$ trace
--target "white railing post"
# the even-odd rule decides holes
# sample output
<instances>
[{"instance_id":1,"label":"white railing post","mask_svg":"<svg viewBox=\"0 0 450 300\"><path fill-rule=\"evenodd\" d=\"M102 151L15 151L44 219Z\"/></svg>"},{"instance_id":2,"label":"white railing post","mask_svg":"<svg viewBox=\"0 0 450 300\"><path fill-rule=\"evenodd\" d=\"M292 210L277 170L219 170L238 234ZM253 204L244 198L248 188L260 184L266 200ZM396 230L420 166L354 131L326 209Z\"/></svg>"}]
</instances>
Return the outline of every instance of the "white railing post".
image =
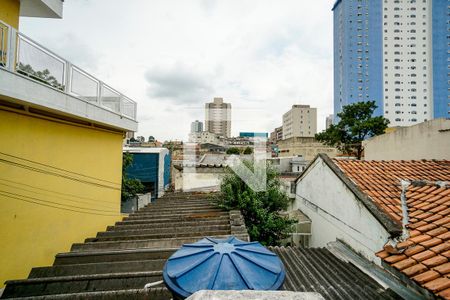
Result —
<instances>
[{"instance_id":1,"label":"white railing post","mask_svg":"<svg viewBox=\"0 0 450 300\"><path fill-rule=\"evenodd\" d=\"M8 34L8 46L7 59L6 66L9 71L14 72L15 69L16 59L18 62L19 54L17 45L18 41L18 37L17 30L9 25L8 29L9 33Z\"/></svg>"},{"instance_id":2,"label":"white railing post","mask_svg":"<svg viewBox=\"0 0 450 300\"><path fill-rule=\"evenodd\" d=\"M70 62L66 61L65 60L65 64L64 83L64 91L68 94L72 93L71 92L72 77L71 76L72 70L72 66Z\"/></svg>"},{"instance_id":3,"label":"white railing post","mask_svg":"<svg viewBox=\"0 0 450 300\"><path fill-rule=\"evenodd\" d=\"M102 90L103 82L99 80L98 83L98 94L97 92L98 96L97 101L98 106L101 106Z\"/></svg>"},{"instance_id":4,"label":"white railing post","mask_svg":"<svg viewBox=\"0 0 450 300\"><path fill-rule=\"evenodd\" d=\"M123 115L124 109L124 97L121 93L120 95L119 102L120 100L119 107L119 111L121 115Z\"/></svg>"}]
</instances>

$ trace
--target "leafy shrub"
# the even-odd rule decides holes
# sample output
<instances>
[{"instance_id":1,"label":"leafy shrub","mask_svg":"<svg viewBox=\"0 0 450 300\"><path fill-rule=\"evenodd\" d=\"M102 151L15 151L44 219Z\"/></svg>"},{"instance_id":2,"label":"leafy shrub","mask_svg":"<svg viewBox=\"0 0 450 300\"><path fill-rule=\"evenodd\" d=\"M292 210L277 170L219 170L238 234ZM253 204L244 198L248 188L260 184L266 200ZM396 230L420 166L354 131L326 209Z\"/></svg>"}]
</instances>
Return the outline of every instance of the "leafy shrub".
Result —
<instances>
[{"instance_id":1,"label":"leafy shrub","mask_svg":"<svg viewBox=\"0 0 450 300\"><path fill-rule=\"evenodd\" d=\"M218 205L226 209L239 209L243 215L248 232L251 240L260 242L264 245L279 245L282 240L288 237L292 230L292 226L295 221L281 215L280 212L287 209L289 202L289 198L280 188L279 174L272 167L268 166L266 182L267 186L266 191L257 192L253 191L245 182L229 168L221 183L220 191L215 199ZM244 165L252 170L252 163L248 161L244 161Z\"/></svg>"}]
</instances>

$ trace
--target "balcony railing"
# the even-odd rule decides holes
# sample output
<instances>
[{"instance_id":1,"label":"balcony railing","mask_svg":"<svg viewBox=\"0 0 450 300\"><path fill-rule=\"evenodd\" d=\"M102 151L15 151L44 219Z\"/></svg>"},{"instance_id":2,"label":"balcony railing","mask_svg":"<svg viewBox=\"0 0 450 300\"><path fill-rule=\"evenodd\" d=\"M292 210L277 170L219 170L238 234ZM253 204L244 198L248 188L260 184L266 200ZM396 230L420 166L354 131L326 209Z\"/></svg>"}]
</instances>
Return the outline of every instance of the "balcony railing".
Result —
<instances>
[{"instance_id":1,"label":"balcony railing","mask_svg":"<svg viewBox=\"0 0 450 300\"><path fill-rule=\"evenodd\" d=\"M24 35L7 24L0 21L0 67L25 76L76 97L82 100L107 109L136 121L136 112L137 106L135 102L93 76Z\"/></svg>"}]
</instances>

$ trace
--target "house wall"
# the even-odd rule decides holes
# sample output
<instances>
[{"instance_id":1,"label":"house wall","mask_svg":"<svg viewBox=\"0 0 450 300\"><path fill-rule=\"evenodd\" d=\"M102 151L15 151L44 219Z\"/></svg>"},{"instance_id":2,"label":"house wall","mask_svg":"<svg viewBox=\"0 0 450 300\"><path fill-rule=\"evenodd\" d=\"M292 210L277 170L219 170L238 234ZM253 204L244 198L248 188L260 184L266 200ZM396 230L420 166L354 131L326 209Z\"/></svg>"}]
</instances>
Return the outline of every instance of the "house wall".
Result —
<instances>
[{"instance_id":1,"label":"house wall","mask_svg":"<svg viewBox=\"0 0 450 300\"><path fill-rule=\"evenodd\" d=\"M309 137L304 138L300 137L296 137L284 140L278 142L279 153L279 157L284 157L301 156L307 161L311 161L320 153L325 153L332 158L340 154L336 148L327 146L317 141L313 138Z\"/></svg>"},{"instance_id":2,"label":"house wall","mask_svg":"<svg viewBox=\"0 0 450 300\"><path fill-rule=\"evenodd\" d=\"M310 247L325 247L327 243L335 241L339 239L343 241L366 258L379 264L379 259L375 255L376 252L383 248L389 237L388 233L385 229L345 185L319 157L296 184L296 198L293 205L293 209L299 209L311 219L312 223L312 234L310 242Z\"/></svg>"},{"instance_id":3,"label":"house wall","mask_svg":"<svg viewBox=\"0 0 450 300\"><path fill-rule=\"evenodd\" d=\"M177 169L173 168L174 172L175 182L175 191L192 191L208 189L214 191L218 191L220 186L221 179L223 175L223 170L218 170L217 168L213 168L213 171L209 172L202 171L200 167L196 173L188 172L184 172Z\"/></svg>"},{"instance_id":4,"label":"house wall","mask_svg":"<svg viewBox=\"0 0 450 300\"><path fill-rule=\"evenodd\" d=\"M99 231L103 231L106 227L121 219L120 210L121 169L122 161L122 134L68 123L10 111L0 110L0 186L0 234L2 241L0 249L0 286L8 279L18 279L27 277L31 267L51 265L56 253L69 251L72 243L83 242L86 237L94 236Z\"/></svg>"},{"instance_id":5,"label":"house wall","mask_svg":"<svg viewBox=\"0 0 450 300\"><path fill-rule=\"evenodd\" d=\"M365 160L409 160L432 159L445 159L450 160L450 120L442 118L414 125L410 127L400 128L393 132L374 137L364 143Z\"/></svg>"},{"instance_id":6,"label":"house wall","mask_svg":"<svg viewBox=\"0 0 450 300\"><path fill-rule=\"evenodd\" d=\"M20 5L20 1L18 0L0 0L0 20L17 29L18 29L19 23Z\"/></svg>"}]
</instances>

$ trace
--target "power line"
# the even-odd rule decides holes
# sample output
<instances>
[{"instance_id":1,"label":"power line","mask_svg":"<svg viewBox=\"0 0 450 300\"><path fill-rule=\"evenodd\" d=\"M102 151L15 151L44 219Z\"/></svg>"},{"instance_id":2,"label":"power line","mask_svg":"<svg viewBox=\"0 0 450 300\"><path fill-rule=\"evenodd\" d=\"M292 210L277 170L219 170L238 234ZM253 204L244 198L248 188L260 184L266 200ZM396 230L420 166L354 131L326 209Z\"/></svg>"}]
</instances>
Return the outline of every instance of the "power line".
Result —
<instances>
[{"instance_id":1,"label":"power line","mask_svg":"<svg viewBox=\"0 0 450 300\"><path fill-rule=\"evenodd\" d=\"M0 162L12 165L18 167L41 173L58 177L60 177L71 180L100 187L117 190L120 190L120 188L113 187L106 185L98 183L87 181L88 180L79 179L66 175L48 171L29 166L21 164L16 162L10 161L4 159L0 159Z\"/></svg>"},{"instance_id":2,"label":"power line","mask_svg":"<svg viewBox=\"0 0 450 300\"><path fill-rule=\"evenodd\" d=\"M108 182L109 183L116 184L118 183L114 182L98 178L87 175L80 173L75 172L64 169L41 163L27 159L9 154L2 152L0 152L0 154L11 157L21 160L33 163L39 165L55 169L61 171L74 174L80 176L93 179L100 181Z\"/></svg>"},{"instance_id":3,"label":"power line","mask_svg":"<svg viewBox=\"0 0 450 300\"><path fill-rule=\"evenodd\" d=\"M95 199L81 196L75 195L70 194L61 192L54 191L41 188L26 184L25 183L17 182L1 178L0 179L2 181L4 181L12 183L29 187L33 189L36 189L44 191L51 193L53 193L65 196L73 197L79 199L84 199L93 201L98 202L111 203L110 201L100 200Z\"/></svg>"},{"instance_id":4,"label":"power line","mask_svg":"<svg viewBox=\"0 0 450 300\"><path fill-rule=\"evenodd\" d=\"M71 209L61 208L62 207L57 207L50 205L40 203L29 200L18 198L19 197L9 196L3 195L0 190L0 196L6 197L9 199L14 199L26 202L31 203L42 206L49 207L62 210L80 213L96 215L103 216L122 216L120 215L112 215L102 214L87 212L79 211Z\"/></svg>"},{"instance_id":5,"label":"power line","mask_svg":"<svg viewBox=\"0 0 450 300\"><path fill-rule=\"evenodd\" d=\"M108 208L112 208L111 207L96 203L96 200L90 200L90 202L86 201L81 201L83 200L77 199L75 200L64 197L58 196L62 199L66 199L64 200L69 201L77 203L82 203L91 205L94 203L98 205L101 206ZM46 196L46 194L30 190L28 190L22 187L19 187L3 183L0 182L0 185L3 185L12 188L18 189L29 192Z\"/></svg>"}]
</instances>

